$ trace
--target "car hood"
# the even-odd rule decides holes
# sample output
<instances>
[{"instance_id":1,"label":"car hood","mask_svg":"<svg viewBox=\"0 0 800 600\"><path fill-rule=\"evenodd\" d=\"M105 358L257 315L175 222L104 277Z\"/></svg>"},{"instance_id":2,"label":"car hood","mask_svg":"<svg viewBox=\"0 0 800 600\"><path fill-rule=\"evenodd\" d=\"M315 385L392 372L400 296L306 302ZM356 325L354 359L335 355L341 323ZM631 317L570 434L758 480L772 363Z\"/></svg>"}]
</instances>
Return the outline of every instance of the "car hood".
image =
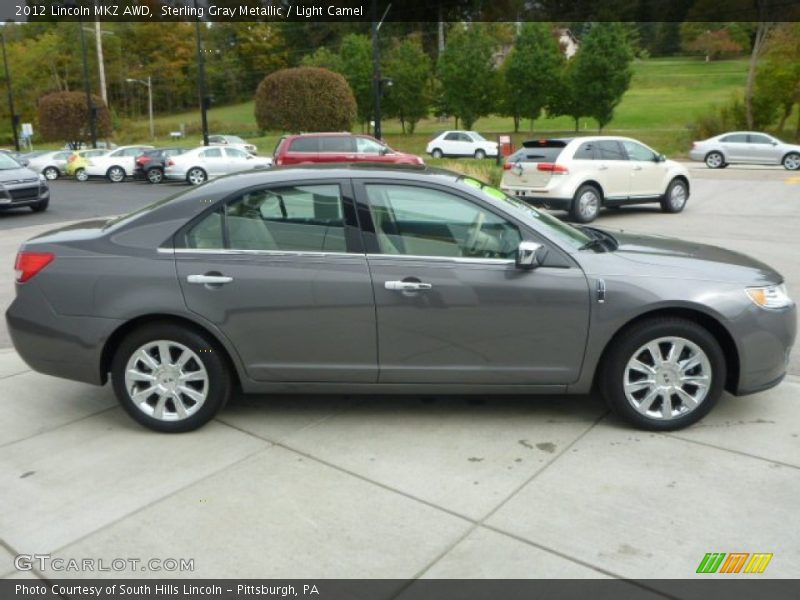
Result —
<instances>
[{"instance_id":1,"label":"car hood","mask_svg":"<svg viewBox=\"0 0 800 600\"><path fill-rule=\"evenodd\" d=\"M12 185L25 182L38 181L39 178L37 173L30 169L23 167L4 170L0 170L0 184L7 184Z\"/></svg>"},{"instance_id":2,"label":"car hood","mask_svg":"<svg viewBox=\"0 0 800 600\"><path fill-rule=\"evenodd\" d=\"M779 273L764 263L741 253L718 247L664 236L640 234L608 230L618 241L618 248L614 251L614 255L627 261L659 267L657 271L653 271L653 275L663 274L671 276L681 276L711 280L743 282L749 285L759 283L779 283L784 280Z\"/></svg>"}]
</instances>

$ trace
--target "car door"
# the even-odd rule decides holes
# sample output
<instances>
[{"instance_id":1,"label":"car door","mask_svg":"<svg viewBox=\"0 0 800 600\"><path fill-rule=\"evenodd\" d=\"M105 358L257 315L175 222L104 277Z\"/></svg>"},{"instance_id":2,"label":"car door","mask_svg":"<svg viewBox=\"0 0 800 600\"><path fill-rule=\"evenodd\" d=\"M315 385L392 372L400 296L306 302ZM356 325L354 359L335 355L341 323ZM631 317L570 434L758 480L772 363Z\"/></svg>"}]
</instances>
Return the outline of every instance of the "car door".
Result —
<instances>
[{"instance_id":1,"label":"car door","mask_svg":"<svg viewBox=\"0 0 800 600\"><path fill-rule=\"evenodd\" d=\"M221 147L209 147L199 152L198 157L201 166L209 177L215 177L227 173L228 160Z\"/></svg>"},{"instance_id":2,"label":"car door","mask_svg":"<svg viewBox=\"0 0 800 600\"><path fill-rule=\"evenodd\" d=\"M628 158L620 142L616 140L596 140L596 144L599 155L598 174L599 181L603 189L604 199L613 201L627 199L630 194L630 184L632 172L634 165Z\"/></svg>"},{"instance_id":3,"label":"car door","mask_svg":"<svg viewBox=\"0 0 800 600\"><path fill-rule=\"evenodd\" d=\"M652 150L637 142L630 140L622 140L621 142L629 159L630 165L629 195L631 199L642 198L649 198L663 194L666 169L664 162L658 160L658 155Z\"/></svg>"},{"instance_id":4,"label":"car door","mask_svg":"<svg viewBox=\"0 0 800 600\"><path fill-rule=\"evenodd\" d=\"M319 137L319 152L317 162L326 163L354 162L356 159L356 149L354 139L349 135L325 135Z\"/></svg>"},{"instance_id":5,"label":"car door","mask_svg":"<svg viewBox=\"0 0 800 600\"><path fill-rule=\"evenodd\" d=\"M225 147L224 152L227 163L227 173L232 173L252 169L254 164L254 159L251 155L237 148Z\"/></svg>"},{"instance_id":6,"label":"car door","mask_svg":"<svg viewBox=\"0 0 800 600\"><path fill-rule=\"evenodd\" d=\"M375 295L381 383L502 384L565 384L578 379L588 328L589 297L587 282L581 269L542 267L530 272L515 268L514 258L519 242L532 234L469 196L463 196L435 186L374 180L355 183Z\"/></svg>"},{"instance_id":7,"label":"car door","mask_svg":"<svg viewBox=\"0 0 800 600\"><path fill-rule=\"evenodd\" d=\"M249 376L260 382L347 382L374 383L377 379L375 308L370 276L358 229L349 183L326 179L269 184L244 190L200 217L178 234L175 241L177 271L187 308L214 324L231 340Z\"/></svg>"},{"instance_id":8,"label":"car door","mask_svg":"<svg viewBox=\"0 0 800 600\"><path fill-rule=\"evenodd\" d=\"M750 156L747 134L741 133L727 135L720 139L720 144L727 162L733 162L746 163L752 160Z\"/></svg>"},{"instance_id":9,"label":"car door","mask_svg":"<svg viewBox=\"0 0 800 600\"><path fill-rule=\"evenodd\" d=\"M459 132L449 132L444 136L443 143L443 152L445 155L456 156L461 156L467 154L471 154L466 147L468 144L464 143L470 140L466 136Z\"/></svg>"},{"instance_id":10,"label":"car door","mask_svg":"<svg viewBox=\"0 0 800 600\"><path fill-rule=\"evenodd\" d=\"M780 164L782 158L780 150L778 147L778 142L769 136L762 134L748 134L748 140L750 147L750 152L754 158L754 162L761 164Z\"/></svg>"}]
</instances>

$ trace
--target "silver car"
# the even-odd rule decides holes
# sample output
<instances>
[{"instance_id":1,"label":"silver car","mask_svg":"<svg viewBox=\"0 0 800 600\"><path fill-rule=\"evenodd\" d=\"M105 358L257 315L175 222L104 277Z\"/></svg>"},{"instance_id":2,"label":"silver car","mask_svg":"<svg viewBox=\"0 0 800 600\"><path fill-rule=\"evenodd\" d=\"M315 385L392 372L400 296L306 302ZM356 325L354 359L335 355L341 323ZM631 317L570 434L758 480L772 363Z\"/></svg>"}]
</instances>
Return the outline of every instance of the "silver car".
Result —
<instances>
[{"instance_id":1,"label":"silver car","mask_svg":"<svg viewBox=\"0 0 800 600\"><path fill-rule=\"evenodd\" d=\"M40 212L46 210L49 204L50 192L47 182L44 176L21 164L6 154L0 153L0 210L28 207L35 212Z\"/></svg>"},{"instance_id":2,"label":"silver car","mask_svg":"<svg viewBox=\"0 0 800 600\"><path fill-rule=\"evenodd\" d=\"M88 221L40 235L24 243L18 255L16 297L5 315L18 354L36 371L102 386L110 379L123 408L138 422L160 431L187 431L203 425L222 408L235 388L248 393L357 393L586 394L598 388L615 412L637 426L655 431L682 428L705 416L726 390L741 396L776 386L783 379L796 331L796 309L779 274L766 265L734 251L673 239L568 225L480 182L448 171L419 167L338 166L282 168L223 177L118 219Z\"/></svg>"},{"instance_id":3,"label":"silver car","mask_svg":"<svg viewBox=\"0 0 800 600\"><path fill-rule=\"evenodd\" d=\"M690 159L697 161L703 161L710 168L724 168L731 164L781 165L788 170L800 170L800 145L787 144L768 134L757 132L730 132L701 141L694 141L690 153Z\"/></svg>"},{"instance_id":4,"label":"silver car","mask_svg":"<svg viewBox=\"0 0 800 600\"><path fill-rule=\"evenodd\" d=\"M67 162L73 151L67 151L61 150L58 151L38 153L32 156L26 156L27 166L35 171L44 175L47 180L54 180L61 176L66 174L66 168Z\"/></svg>"}]
</instances>

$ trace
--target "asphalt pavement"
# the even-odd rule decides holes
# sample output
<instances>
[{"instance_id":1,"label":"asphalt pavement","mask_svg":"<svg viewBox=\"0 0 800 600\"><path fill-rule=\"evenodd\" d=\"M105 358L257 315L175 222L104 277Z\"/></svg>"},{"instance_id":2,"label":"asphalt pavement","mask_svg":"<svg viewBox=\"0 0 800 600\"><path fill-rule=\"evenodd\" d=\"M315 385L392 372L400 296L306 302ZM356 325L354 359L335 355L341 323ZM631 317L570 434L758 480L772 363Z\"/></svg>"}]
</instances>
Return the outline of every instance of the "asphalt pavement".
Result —
<instances>
[{"instance_id":1,"label":"asphalt pavement","mask_svg":"<svg viewBox=\"0 0 800 600\"><path fill-rule=\"evenodd\" d=\"M181 435L157 435L136 425L116 404L112 391L32 373L10 347L4 329L0 334L0 577L80 577L88 573L14 570L13 557L19 553L49 553L54 557L84 559L193 559L192 572L132 568L87 576L322 578L692 578L706 552L772 553L764 578L800 578L800 530L795 526L800 485L800 378L792 376L773 390L740 399L727 395L699 425L669 435L635 431L614 418L595 397L437 397L259 396L235 398L216 420L197 432ZM768 262L784 274L793 297L800 298L800 176L778 169L732 167L718 173L694 166L692 197L682 215L664 215L655 206L606 212L596 225L676 236L736 249ZM13 256L20 241L62 222L126 212L181 189L175 185L54 182L52 212L0 215L0 287L0 307L6 307L13 293ZM789 371L800 374L797 348Z\"/></svg>"}]
</instances>

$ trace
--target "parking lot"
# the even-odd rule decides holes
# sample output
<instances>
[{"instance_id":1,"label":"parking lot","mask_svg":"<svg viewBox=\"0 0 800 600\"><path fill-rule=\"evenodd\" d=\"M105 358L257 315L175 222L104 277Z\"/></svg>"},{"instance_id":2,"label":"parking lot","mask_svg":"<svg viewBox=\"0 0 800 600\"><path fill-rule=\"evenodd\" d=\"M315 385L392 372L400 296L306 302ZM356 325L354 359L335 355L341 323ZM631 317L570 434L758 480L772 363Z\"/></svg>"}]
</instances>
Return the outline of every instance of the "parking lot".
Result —
<instances>
[{"instance_id":1,"label":"parking lot","mask_svg":"<svg viewBox=\"0 0 800 600\"><path fill-rule=\"evenodd\" d=\"M210 425L192 434L164 436L140 428L118 408L110 387L97 388L33 373L15 354L2 321L0 331L0 577L31 575L14 572L13 555L43 553L72 558L194 559L194 572L165 575L202 577L325 578L689 578L707 552L763 552L775 554L762 578L800 578L800 533L796 525L800 478L800 348L793 349L787 381L773 390L740 399L727 395L702 423L671 435L634 431L612 417L595 397L237 397ZM663 215L656 205L604 212L596 225L678 237L734 249L762 260L784 274L792 298L800 299L800 175L777 168L734 167L714 172L692 163L693 189L684 213ZM0 305L3 311L13 297L13 258L21 241L63 223L126 212L186 188L181 185L55 181L49 211L0 213ZM161 577L165 572L136 569L96 576ZM32 575L76 578L81 573L37 571Z\"/></svg>"}]
</instances>

